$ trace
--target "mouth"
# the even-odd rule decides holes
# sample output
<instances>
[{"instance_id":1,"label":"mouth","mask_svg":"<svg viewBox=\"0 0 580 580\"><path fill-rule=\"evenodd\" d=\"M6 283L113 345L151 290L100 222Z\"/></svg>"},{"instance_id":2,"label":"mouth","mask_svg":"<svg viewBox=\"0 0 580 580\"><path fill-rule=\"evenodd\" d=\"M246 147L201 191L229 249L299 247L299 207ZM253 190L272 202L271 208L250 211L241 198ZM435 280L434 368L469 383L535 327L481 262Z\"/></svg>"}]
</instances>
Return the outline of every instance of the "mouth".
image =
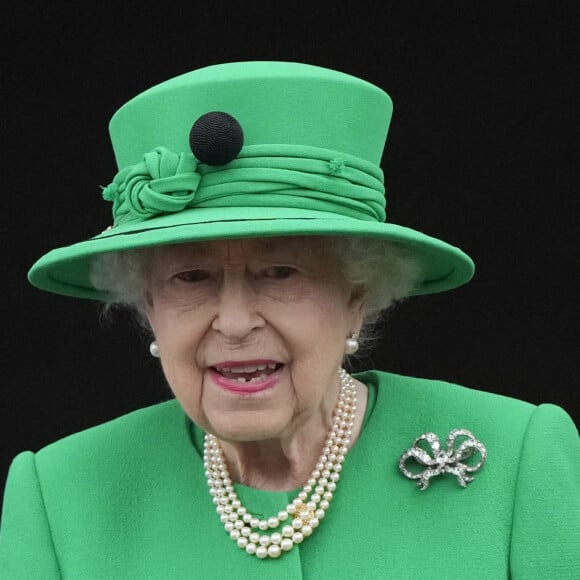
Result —
<instances>
[{"instance_id":1,"label":"mouth","mask_svg":"<svg viewBox=\"0 0 580 580\"><path fill-rule=\"evenodd\" d=\"M272 387L276 383L284 364L271 360L257 360L255 361L246 361L224 362L210 367L210 372L216 383L223 388L236 392L254 392Z\"/></svg>"}]
</instances>

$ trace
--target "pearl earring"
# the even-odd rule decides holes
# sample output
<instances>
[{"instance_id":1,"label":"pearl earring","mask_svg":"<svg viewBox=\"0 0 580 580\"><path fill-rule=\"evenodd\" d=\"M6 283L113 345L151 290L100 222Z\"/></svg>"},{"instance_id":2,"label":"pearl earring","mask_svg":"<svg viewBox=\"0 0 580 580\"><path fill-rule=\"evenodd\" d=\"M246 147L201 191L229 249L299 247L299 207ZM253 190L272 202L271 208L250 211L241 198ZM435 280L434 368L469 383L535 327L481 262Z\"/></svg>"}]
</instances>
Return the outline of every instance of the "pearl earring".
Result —
<instances>
[{"instance_id":1,"label":"pearl earring","mask_svg":"<svg viewBox=\"0 0 580 580\"><path fill-rule=\"evenodd\" d=\"M357 352L359 348L358 334L352 333L349 338L346 339L345 344L345 352L348 356Z\"/></svg>"},{"instance_id":2,"label":"pearl earring","mask_svg":"<svg viewBox=\"0 0 580 580\"><path fill-rule=\"evenodd\" d=\"M159 358L160 354L160 350L158 345L156 341L152 341L150 344L149 349L152 356L156 358Z\"/></svg>"}]
</instances>

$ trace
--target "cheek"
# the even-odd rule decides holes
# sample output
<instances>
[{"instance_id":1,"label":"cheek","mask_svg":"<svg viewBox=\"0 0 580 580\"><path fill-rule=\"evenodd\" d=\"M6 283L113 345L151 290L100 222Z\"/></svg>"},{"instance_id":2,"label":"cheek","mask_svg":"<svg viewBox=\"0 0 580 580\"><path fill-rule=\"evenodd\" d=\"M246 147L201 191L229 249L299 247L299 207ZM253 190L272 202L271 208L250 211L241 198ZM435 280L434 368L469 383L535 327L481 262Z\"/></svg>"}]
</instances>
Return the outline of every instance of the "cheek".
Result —
<instances>
[{"instance_id":1,"label":"cheek","mask_svg":"<svg viewBox=\"0 0 580 580\"><path fill-rule=\"evenodd\" d=\"M161 337L157 338L161 353L160 361L165 379L175 397L189 417L198 424L204 424L203 401L203 385L204 375L202 369L197 361L199 354L199 342L190 336L184 337L182 331L177 337L175 333L171 333L167 341Z\"/></svg>"},{"instance_id":2,"label":"cheek","mask_svg":"<svg viewBox=\"0 0 580 580\"><path fill-rule=\"evenodd\" d=\"M338 293L324 293L320 292L312 295L310 299L294 305L285 318L285 331L281 333L291 342L290 346L295 359L297 370L304 368L304 372L313 372L313 367L317 372L327 372L342 363L346 337L353 331L350 313L347 308L346 300Z\"/></svg>"},{"instance_id":3,"label":"cheek","mask_svg":"<svg viewBox=\"0 0 580 580\"><path fill-rule=\"evenodd\" d=\"M156 337L160 350L160 361L167 379L173 389L186 381L190 381L200 373L198 361L201 338L195 330L184 325L172 325L157 329Z\"/></svg>"},{"instance_id":4,"label":"cheek","mask_svg":"<svg viewBox=\"0 0 580 580\"><path fill-rule=\"evenodd\" d=\"M157 304L148 313L149 322L160 349L160 361L164 374L169 385L179 400L186 398L191 401L197 397L201 387L202 374L199 366L200 352L204 334L203 323L200 316L173 309L164 309Z\"/></svg>"},{"instance_id":5,"label":"cheek","mask_svg":"<svg viewBox=\"0 0 580 580\"><path fill-rule=\"evenodd\" d=\"M191 348L191 343L198 343L203 332L204 320L204 309L196 308L190 301L182 300L168 300L163 292L152 294L147 307L147 317L152 330L161 347L161 343L165 343L170 350L177 349L177 353L183 348Z\"/></svg>"},{"instance_id":6,"label":"cheek","mask_svg":"<svg viewBox=\"0 0 580 580\"><path fill-rule=\"evenodd\" d=\"M351 330L352 320L352 309L349 305L348 300L348 295L344 289L332 286L330 289L325 288L326 292L320 292L315 298L313 306L312 320L315 320L321 331L327 334L335 333L341 338L345 337Z\"/></svg>"}]
</instances>

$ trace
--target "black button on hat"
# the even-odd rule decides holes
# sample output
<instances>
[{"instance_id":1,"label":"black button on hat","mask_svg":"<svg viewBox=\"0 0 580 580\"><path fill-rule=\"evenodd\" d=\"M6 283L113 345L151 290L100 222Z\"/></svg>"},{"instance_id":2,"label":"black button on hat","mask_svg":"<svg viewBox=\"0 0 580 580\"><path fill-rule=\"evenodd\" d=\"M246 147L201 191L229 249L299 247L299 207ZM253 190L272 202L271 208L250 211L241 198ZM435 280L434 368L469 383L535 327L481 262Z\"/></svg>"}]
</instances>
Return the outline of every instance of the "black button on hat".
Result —
<instances>
[{"instance_id":1,"label":"black button on hat","mask_svg":"<svg viewBox=\"0 0 580 580\"><path fill-rule=\"evenodd\" d=\"M236 158L243 145L243 131L237 120L226 112L213 111L203 115L196 120L191 129L189 137L190 147L196 158L203 163L216 166L225 164Z\"/></svg>"}]
</instances>

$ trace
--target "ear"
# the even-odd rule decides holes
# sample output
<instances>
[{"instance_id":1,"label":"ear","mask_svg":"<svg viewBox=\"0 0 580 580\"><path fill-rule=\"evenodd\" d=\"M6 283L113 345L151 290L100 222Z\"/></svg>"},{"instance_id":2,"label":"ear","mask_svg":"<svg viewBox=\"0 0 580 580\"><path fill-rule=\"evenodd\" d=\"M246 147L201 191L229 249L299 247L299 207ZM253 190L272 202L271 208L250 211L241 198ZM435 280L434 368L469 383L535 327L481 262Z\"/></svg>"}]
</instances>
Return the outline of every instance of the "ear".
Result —
<instances>
[{"instance_id":1,"label":"ear","mask_svg":"<svg viewBox=\"0 0 580 580\"><path fill-rule=\"evenodd\" d=\"M152 310L153 308L153 301L152 294L150 290L147 290L144 295L143 302L144 308L147 315L147 317Z\"/></svg>"},{"instance_id":2,"label":"ear","mask_svg":"<svg viewBox=\"0 0 580 580\"><path fill-rule=\"evenodd\" d=\"M142 315L146 318L150 328L155 335L154 324L154 306L153 299L151 293L147 290L143 299L142 306L143 304Z\"/></svg>"},{"instance_id":3,"label":"ear","mask_svg":"<svg viewBox=\"0 0 580 580\"><path fill-rule=\"evenodd\" d=\"M361 285L357 285L352 287L348 303L349 321L349 327L352 332L359 333L363 322L365 310L365 292Z\"/></svg>"}]
</instances>

